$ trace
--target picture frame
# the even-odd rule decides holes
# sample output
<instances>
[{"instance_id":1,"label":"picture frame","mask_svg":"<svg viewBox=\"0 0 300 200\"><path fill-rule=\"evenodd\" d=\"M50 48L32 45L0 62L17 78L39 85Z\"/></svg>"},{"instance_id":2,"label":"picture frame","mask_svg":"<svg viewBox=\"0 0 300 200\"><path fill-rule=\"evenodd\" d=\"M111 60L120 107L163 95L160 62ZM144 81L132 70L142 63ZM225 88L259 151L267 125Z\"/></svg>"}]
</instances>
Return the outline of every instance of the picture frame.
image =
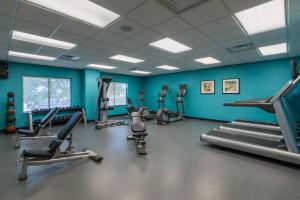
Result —
<instances>
[{"instance_id":1,"label":"picture frame","mask_svg":"<svg viewBox=\"0 0 300 200\"><path fill-rule=\"evenodd\" d=\"M225 94L240 94L240 78L231 78L229 79L223 79L222 82L222 93Z\"/></svg>"},{"instance_id":2,"label":"picture frame","mask_svg":"<svg viewBox=\"0 0 300 200\"><path fill-rule=\"evenodd\" d=\"M200 93L203 94L215 94L215 80L203 80L202 82L201 80L200 87Z\"/></svg>"}]
</instances>

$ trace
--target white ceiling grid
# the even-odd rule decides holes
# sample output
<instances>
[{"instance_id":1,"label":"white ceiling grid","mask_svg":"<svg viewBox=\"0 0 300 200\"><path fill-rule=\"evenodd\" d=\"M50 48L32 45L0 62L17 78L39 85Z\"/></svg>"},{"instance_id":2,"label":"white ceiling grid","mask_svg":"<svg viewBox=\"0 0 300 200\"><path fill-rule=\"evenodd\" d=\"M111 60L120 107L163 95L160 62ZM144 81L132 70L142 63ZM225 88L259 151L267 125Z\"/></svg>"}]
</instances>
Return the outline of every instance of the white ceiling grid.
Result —
<instances>
[{"instance_id":1,"label":"white ceiling grid","mask_svg":"<svg viewBox=\"0 0 300 200\"><path fill-rule=\"evenodd\" d=\"M104 29L97 28L52 12L27 4L19 0L1 0L0 13L0 59L5 60L73 68L85 68L87 64L93 63L110 65L118 67L110 72L125 74L131 74L130 70L136 68L153 72L152 74L171 73L168 71L159 69L155 66L164 65L170 65L181 68L179 71L193 70L208 67L214 67L267 60L300 55L300 0L286 0L287 8L287 28L267 32L250 36L246 35L233 18L234 13L266 2L270 0L207 0L184 12L179 14L174 13L156 0L90 0L121 15L120 19ZM77 44L77 47L69 51L12 40L10 35L12 30L16 30L61 40ZM230 52L226 48L252 42L256 47L283 42L289 42L289 53L285 55L262 57L256 49L235 53ZM80 60L76 62L58 60L50 62L16 58L7 56L8 50L19 51L29 53L37 53L43 55L58 57L64 54L80 56ZM193 50L177 54L173 54L151 47L149 43L165 38L169 37L192 48ZM115 54L122 54L146 60L142 63L132 64L108 59ZM220 64L205 66L192 60L204 56L210 56L220 60ZM124 25L132 27L132 31L126 33L119 28Z\"/></svg>"}]
</instances>

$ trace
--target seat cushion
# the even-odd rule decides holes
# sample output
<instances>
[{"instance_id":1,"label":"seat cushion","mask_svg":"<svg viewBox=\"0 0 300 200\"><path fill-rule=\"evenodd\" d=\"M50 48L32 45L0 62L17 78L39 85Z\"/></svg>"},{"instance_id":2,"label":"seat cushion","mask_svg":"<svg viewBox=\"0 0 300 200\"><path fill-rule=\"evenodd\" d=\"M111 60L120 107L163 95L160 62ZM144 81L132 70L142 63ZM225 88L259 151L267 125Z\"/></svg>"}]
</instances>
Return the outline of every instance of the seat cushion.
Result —
<instances>
[{"instance_id":1,"label":"seat cushion","mask_svg":"<svg viewBox=\"0 0 300 200\"><path fill-rule=\"evenodd\" d=\"M53 156L48 149L43 149L45 150L23 150L22 155L23 157L32 158L36 157L37 158L51 158Z\"/></svg>"},{"instance_id":2,"label":"seat cushion","mask_svg":"<svg viewBox=\"0 0 300 200\"><path fill-rule=\"evenodd\" d=\"M22 129L18 129L17 132L18 134L30 137L33 137L37 135L35 131L33 131Z\"/></svg>"}]
</instances>

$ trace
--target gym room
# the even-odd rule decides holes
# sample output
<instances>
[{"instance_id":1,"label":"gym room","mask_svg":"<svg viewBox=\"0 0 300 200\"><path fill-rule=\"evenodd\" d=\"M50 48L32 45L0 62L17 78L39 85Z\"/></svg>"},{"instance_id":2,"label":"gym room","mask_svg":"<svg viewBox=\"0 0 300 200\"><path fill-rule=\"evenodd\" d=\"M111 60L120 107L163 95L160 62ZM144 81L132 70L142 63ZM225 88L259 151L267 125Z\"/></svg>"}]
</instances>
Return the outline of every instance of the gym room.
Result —
<instances>
[{"instance_id":1,"label":"gym room","mask_svg":"<svg viewBox=\"0 0 300 200\"><path fill-rule=\"evenodd\" d=\"M300 0L0 0L0 200L7 200L163 200L268 200L299 199L300 158L300 70L300 7Z\"/></svg>"}]
</instances>

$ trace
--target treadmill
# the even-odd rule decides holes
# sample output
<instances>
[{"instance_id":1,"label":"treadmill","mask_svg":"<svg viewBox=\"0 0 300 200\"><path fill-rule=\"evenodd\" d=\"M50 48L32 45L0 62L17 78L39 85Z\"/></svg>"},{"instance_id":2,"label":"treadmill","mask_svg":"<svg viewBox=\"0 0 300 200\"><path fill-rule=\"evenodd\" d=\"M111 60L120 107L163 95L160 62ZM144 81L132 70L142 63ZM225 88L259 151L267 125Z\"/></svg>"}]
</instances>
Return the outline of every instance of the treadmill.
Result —
<instances>
[{"instance_id":1,"label":"treadmill","mask_svg":"<svg viewBox=\"0 0 300 200\"><path fill-rule=\"evenodd\" d=\"M284 140L284 138L281 132L279 125L274 123L260 122L241 120L236 120L232 122L221 126L218 128L221 130L233 132L237 134L243 134L250 135L254 137L261 137L270 139L279 140L279 141ZM224 103L224 106L231 106L254 107L258 107L263 110L270 113L275 113L274 104L276 101L277 96L271 96L264 99L259 99ZM297 78L297 66L294 61L291 66L292 79L291 81ZM289 82L279 91L285 91L286 87L289 83ZM297 128L297 137L299 134L299 128ZM278 95L280 96L280 92Z\"/></svg>"},{"instance_id":2,"label":"treadmill","mask_svg":"<svg viewBox=\"0 0 300 200\"><path fill-rule=\"evenodd\" d=\"M287 98L289 95L296 87L300 81L300 77L297 71L297 66L295 61L291 61L292 71L292 79L273 97L259 100L243 101L230 103L226 103L227 106L245 106L258 107L268 112L274 112L276 116L281 132L283 140L279 140L265 137L257 137L257 135L246 134L242 131L223 130L219 128L218 129L214 129L207 133L205 133L200 136L200 140L203 142L237 150L246 152L271 158L296 164L300 164L300 157L299 150L296 139L298 130L297 123L293 115L289 104ZM242 129L247 130L247 127Z\"/></svg>"}]
</instances>

